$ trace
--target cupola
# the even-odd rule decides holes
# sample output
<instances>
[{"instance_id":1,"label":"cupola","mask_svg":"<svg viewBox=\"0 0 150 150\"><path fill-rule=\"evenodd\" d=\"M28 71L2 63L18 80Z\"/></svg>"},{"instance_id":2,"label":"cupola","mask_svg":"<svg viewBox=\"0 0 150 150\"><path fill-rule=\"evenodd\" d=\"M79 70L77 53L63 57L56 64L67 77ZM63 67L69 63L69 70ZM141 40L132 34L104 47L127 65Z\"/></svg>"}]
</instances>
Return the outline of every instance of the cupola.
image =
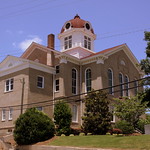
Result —
<instances>
[{"instance_id":1,"label":"cupola","mask_svg":"<svg viewBox=\"0 0 150 150\"><path fill-rule=\"evenodd\" d=\"M61 52L65 52L69 54L77 57L80 58L84 57L86 54L86 56L92 54L90 53L94 53L94 41L96 38L96 34L95 36L94 31L90 22L85 20L81 19L79 15L76 15L73 20L72 18L71 20L65 22L58 37L60 41L61 48Z\"/></svg>"}]
</instances>

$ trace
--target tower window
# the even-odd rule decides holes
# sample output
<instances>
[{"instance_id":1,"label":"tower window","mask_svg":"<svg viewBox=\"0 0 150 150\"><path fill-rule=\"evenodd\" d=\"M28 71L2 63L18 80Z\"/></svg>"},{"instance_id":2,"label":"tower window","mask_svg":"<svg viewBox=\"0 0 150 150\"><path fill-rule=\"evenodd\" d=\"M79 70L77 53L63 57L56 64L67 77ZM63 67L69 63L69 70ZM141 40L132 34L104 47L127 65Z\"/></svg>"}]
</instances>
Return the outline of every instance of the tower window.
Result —
<instances>
[{"instance_id":1,"label":"tower window","mask_svg":"<svg viewBox=\"0 0 150 150\"><path fill-rule=\"evenodd\" d=\"M69 37L65 37L64 42L64 49L67 49L72 47L72 36L67 36Z\"/></svg>"},{"instance_id":2,"label":"tower window","mask_svg":"<svg viewBox=\"0 0 150 150\"><path fill-rule=\"evenodd\" d=\"M84 47L90 50L91 50L91 38L90 38L86 36L84 36Z\"/></svg>"}]
</instances>

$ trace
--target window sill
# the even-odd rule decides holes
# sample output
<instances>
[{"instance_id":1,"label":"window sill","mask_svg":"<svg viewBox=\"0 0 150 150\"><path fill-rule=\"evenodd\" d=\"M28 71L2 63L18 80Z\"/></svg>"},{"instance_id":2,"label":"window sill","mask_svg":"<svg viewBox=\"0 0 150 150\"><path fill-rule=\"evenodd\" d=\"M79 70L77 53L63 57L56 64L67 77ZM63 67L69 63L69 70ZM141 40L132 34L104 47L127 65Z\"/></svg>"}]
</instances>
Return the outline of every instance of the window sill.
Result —
<instances>
[{"instance_id":1,"label":"window sill","mask_svg":"<svg viewBox=\"0 0 150 150\"><path fill-rule=\"evenodd\" d=\"M59 91L54 91L55 93L59 93Z\"/></svg>"},{"instance_id":2,"label":"window sill","mask_svg":"<svg viewBox=\"0 0 150 150\"><path fill-rule=\"evenodd\" d=\"M0 121L5 122L7 120L2 120Z\"/></svg>"},{"instance_id":3,"label":"window sill","mask_svg":"<svg viewBox=\"0 0 150 150\"><path fill-rule=\"evenodd\" d=\"M44 87L36 87L39 89L44 89Z\"/></svg>"},{"instance_id":4,"label":"window sill","mask_svg":"<svg viewBox=\"0 0 150 150\"><path fill-rule=\"evenodd\" d=\"M4 91L4 94L7 93L13 92L13 90L9 90L11 91Z\"/></svg>"},{"instance_id":5,"label":"window sill","mask_svg":"<svg viewBox=\"0 0 150 150\"><path fill-rule=\"evenodd\" d=\"M12 121L14 119L8 119L8 121Z\"/></svg>"},{"instance_id":6,"label":"window sill","mask_svg":"<svg viewBox=\"0 0 150 150\"><path fill-rule=\"evenodd\" d=\"M80 122L76 121L72 121L72 123L75 123L76 124Z\"/></svg>"}]
</instances>

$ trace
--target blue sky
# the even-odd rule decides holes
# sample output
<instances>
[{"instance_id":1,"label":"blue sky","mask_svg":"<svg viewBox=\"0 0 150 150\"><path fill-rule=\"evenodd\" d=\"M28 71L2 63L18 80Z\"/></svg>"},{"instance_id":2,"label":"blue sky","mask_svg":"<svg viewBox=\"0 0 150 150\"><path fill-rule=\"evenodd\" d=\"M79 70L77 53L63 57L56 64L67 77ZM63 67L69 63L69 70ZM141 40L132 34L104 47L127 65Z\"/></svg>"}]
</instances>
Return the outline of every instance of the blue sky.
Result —
<instances>
[{"instance_id":1,"label":"blue sky","mask_svg":"<svg viewBox=\"0 0 150 150\"><path fill-rule=\"evenodd\" d=\"M19 56L23 53L24 49L33 41L41 44L47 46L47 35L51 33L55 34L56 40L56 50L60 50L60 45L59 41L57 37L61 29L65 22L73 18L77 14L83 19L89 21L92 25L97 36L97 38L95 41L95 50L96 52L122 44L126 43L138 60L145 58L145 52L146 42L143 40L144 36L144 31L150 31L150 11L149 13L150 0L7 0L1 1L0 10L0 62L8 55Z\"/></svg>"}]
</instances>

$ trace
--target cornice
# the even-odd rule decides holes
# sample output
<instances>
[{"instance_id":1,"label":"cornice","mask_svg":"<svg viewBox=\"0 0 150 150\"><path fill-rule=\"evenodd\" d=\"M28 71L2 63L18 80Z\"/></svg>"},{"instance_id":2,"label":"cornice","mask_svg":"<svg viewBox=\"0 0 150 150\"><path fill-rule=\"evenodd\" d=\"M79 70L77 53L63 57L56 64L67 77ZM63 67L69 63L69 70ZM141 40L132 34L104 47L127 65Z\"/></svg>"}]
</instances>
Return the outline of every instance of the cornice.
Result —
<instances>
[{"instance_id":1,"label":"cornice","mask_svg":"<svg viewBox=\"0 0 150 150\"><path fill-rule=\"evenodd\" d=\"M61 38L69 35L75 32L80 32L81 34L81 32L93 38L94 41L96 38L96 34L91 33L91 32L86 30L83 28L74 28L72 29L71 29L62 33L58 34L58 38L60 39Z\"/></svg>"}]
</instances>

